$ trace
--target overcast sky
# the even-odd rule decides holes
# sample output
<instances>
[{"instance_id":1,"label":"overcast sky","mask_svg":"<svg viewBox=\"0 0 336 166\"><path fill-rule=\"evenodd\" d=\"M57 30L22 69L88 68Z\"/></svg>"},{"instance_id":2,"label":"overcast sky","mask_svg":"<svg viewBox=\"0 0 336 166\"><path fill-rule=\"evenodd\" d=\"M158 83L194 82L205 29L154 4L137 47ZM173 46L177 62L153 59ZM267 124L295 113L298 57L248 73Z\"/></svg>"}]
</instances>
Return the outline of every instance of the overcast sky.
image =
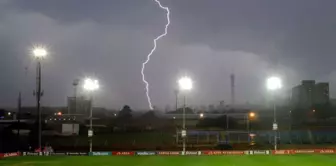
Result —
<instances>
[{"instance_id":1,"label":"overcast sky","mask_svg":"<svg viewBox=\"0 0 336 166\"><path fill-rule=\"evenodd\" d=\"M171 23L168 30L168 35L158 42L158 47L145 71L150 87L150 94L153 104L162 108L168 104L174 106L174 90L177 78L186 73L194 79L194 89L187 101L195 105L217 104L221 100L230 103L230 74L234 73L236 77L236 103L261 102L267 97L264 82L266 77L275 73L283 78L285 88L289 89L304 79L315 79L319 81L330 81L332 96L336 95L336 18L336 0L161 0L163 5L169 7ZM127 103L133 108L144 109L148 107L140 72L142 63L153 46L153 39L162 33L167 22L165 12L152 0L55 0L51 1L41 0L0 0L0 106L15 106L18 93L22 91L25 105L34 105L32 93L35 88L35 69L36 63L30 53L30 48L36 44L45 44L50 54L43 64L43 86L44 92L43 105L50 106L66 105L66 97L73 94L72 82L76 78L82 78L86 76L94 76L100 80L101 88L95 95L97 105L112 108L118 108Z\"/></svg>"}]
</instances>

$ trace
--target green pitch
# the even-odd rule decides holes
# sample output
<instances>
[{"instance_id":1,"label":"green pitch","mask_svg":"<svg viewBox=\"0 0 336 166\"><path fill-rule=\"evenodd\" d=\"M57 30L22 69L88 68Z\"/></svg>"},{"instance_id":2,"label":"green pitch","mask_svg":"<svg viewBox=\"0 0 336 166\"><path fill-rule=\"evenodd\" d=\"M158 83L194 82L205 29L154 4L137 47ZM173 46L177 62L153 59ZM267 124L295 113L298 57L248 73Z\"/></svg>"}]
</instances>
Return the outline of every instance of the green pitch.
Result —
<instances>
[{"instance_id":1,"label":"green pitch","mask_svg":"<svg viewBox=\"0 0 336 166\"><path fill-rule=\"evenodd\" d=\"M0 166L302 166L336 166L336 155L297 155L295 156L176 156L169 156L165 157L153 156L139 156L115 157L111 156L73 157L17 157L0 160Z\"/></svg>"}]
</instances>

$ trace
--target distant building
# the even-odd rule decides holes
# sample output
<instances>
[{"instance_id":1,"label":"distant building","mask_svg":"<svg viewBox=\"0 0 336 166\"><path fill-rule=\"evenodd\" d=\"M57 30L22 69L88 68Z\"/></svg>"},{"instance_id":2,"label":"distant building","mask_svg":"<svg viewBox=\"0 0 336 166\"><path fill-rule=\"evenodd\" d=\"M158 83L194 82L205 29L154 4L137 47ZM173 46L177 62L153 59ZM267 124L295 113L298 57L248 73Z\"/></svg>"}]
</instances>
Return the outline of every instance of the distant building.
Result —
<instances>
[{"instance_id":1,"label":"distant building","mask_svg":"<svg viewBox=\"0 0 336 166\"><path fill-rule=\"evenodd\" d=\"M314 102L317 104L324 104L328 102L329 102L330 98L329 93L329 83L319 83L315 85L315 91Z\"/></svg>"},{"instance_id":2,"label":"distant building","mask_svg":"<svg viewBox=\"0 0 336 166\"><path fill-rule=\"evenodd\" d=\"M314 80L303 80L301 84L293 88L292 87L291 99L291 103L296 106L303 108L307 108L312 106L316 104L325 104L329 102L329 83L318 83L316 84Z\"/></svg>"},{"instance_id":3,"label":"distant building","mask_svg":"<svg viewBox=\"0 0 336 166\"><path fill-rule=\"evenodd\" d=\"M67 103L68 113L69 114L80 114L89 116L91 105L91 101L87 99L84 97L68 97Z\"/></svg>"}]
</instances>

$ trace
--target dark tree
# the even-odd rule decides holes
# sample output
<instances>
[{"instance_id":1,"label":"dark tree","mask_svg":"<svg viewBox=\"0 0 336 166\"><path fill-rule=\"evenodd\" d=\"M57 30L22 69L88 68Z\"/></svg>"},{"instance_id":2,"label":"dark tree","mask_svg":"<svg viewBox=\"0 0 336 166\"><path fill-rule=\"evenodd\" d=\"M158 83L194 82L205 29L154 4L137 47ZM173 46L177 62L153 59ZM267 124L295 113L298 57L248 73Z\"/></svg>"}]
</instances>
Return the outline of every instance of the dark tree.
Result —
<instances>
[{"instance_id":1,"label":"dark tree","mask_svg":"<svg viewBox=\"0 0 336 166\"><path fill-rule=\"evenodd\" d=\"M0 109L0 118L5 116L6 110L2 109Z\"/></svg>"},{"instance_id":2,"label":"dark tree","mask_svg":"<svg viewBox=\"0 0 336 166\"><path fill-rule=\"evenodd\" d=\"M132 109L129 107L131 106L125 105L121 111L120 110L117 116L119 119L130 119L132 116Z\"/></svg>"},{"instance_id":3,"label":"dark tree","mask_svg":"<svg viewBox=\"0 0 336 166\"><path fill-rule=\"evenodd\" d=\"M140 117L138 119L138 125L146 128L151 130L153 126L158 127L160 126L160 122L161 122L160 118L157 117L155 113L155 111L149 111L145 113Z\"/></svg>"},{"instance_id":4,"label":"dark tree","mask_svg":"<svg viewBox=\"0 0 336 166\"><path fill-rule=\"evenodd\" d=\"M193 110L191 108L187 107L185 109L185 113L188 114L194 114ZM183 108L180 108L176 111L174 112L178 114L183 114Z\"/></svg>"},{"instance_id":5,"label":"dark tree","mask_svg":"<svg viewBox=\"0 0 336 166\"><path fill-rule=\"evenodd\" d=\"M122 110L119 111L117 115L116 121L116 125L125 129L126 129L127 126L130 125L132 117L132 109L129 107L131 106L125 105Z\"/></svg>"},{"instance_id":6,"label":"dark tree","mask_svg":"<svg viewBox=\"0 0 336 166\"><path fill-rule=\"evenodd\" d=\"M145 113L141 116L141 118L146 119L155 119L158 117L156 116L154 111L149 111Z\"/></svg>"}]
</instances>

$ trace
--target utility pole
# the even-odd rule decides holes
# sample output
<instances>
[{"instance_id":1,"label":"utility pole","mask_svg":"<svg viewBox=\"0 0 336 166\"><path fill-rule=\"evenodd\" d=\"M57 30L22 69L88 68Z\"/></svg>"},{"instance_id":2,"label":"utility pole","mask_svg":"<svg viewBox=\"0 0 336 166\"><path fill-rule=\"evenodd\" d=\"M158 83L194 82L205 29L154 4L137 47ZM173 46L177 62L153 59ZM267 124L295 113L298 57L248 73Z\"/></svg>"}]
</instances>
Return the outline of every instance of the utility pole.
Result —
<instances>
[{"instance_id":1,"label":"utility pole","mask_svg":"<svg viewBox=\"0 0 336 166\"><path fill-rule=\"evenodd\" d=\"M67 110L69 111L68 114L75 114L79 113L77 111L77 87L79 83L79 79L75 79L73 83L74 89L74 112L70 112L72 111L69 109ZM75 132L75 126L76 125L72 124L72 134L76 133Z\"/></svg>"},{"instance_id":2,"label":"utility pole","mask_svg":"<svg viewBox=\"0 0 336 166\"><path fill-rule=\"evenodd\" d=\"M79 83L79 79L75 79L73 83L74 89L74 111L76 115L77 113L77 87ZM70 109L69 111L69 115L71 113Z\"/></svg>"},{"instance_id":3,"label":"utility pole","mask_svg":"<svg viewBox=\"0 0 336 166\"><path fill-rule=\"evenodd\" d=\"M175 111L179 110L178 109L178 95L179 91L177 89L174 91L175 95L175 100L176 98L175 107Z\"/></svg>"}]
</instances>

